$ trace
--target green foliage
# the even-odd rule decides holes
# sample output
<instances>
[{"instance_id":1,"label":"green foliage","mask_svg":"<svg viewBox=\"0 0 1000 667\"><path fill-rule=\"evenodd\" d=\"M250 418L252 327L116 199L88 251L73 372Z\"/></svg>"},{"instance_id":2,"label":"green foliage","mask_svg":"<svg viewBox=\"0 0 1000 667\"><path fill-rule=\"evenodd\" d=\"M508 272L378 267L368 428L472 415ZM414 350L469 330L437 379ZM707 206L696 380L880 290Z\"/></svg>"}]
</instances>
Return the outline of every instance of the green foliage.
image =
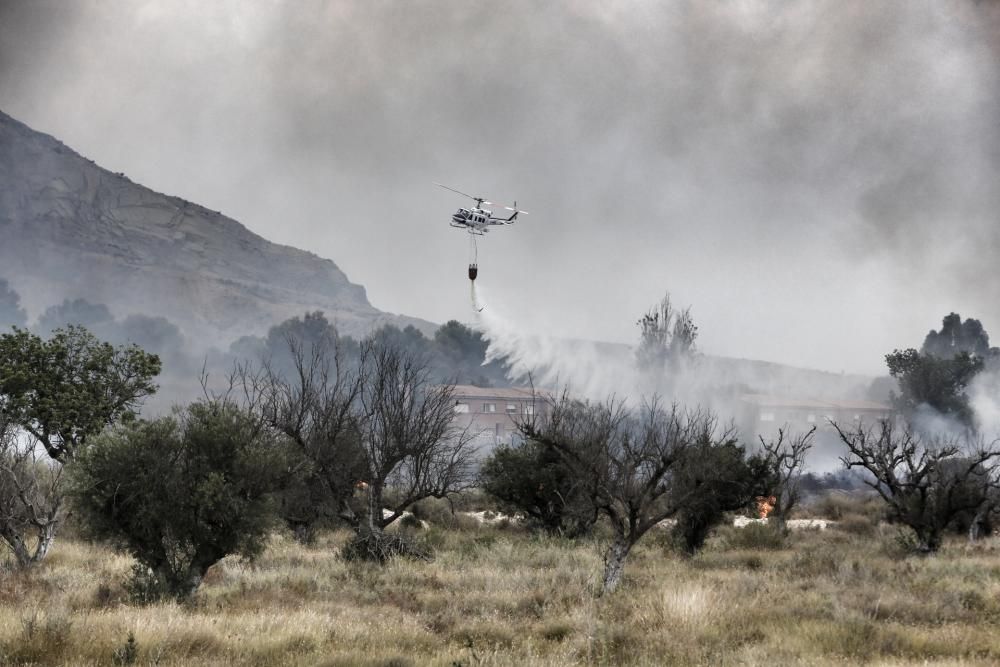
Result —
<instances>
[{"instance_id":1,"label":"green foliage","mask_svg":"<svg viewBox=\"0 0 1000 667\"><path fill-rule=\"evenodd\" d=\"M925 338L921 352L938 358L947 359L964 352L971 356L984 359L997 353L997 349L990 347L989 336L979 320L970 318L963 322L960 315L956 313L951 313L942 319L942 327L940 331L930 331Z\"/></svg>"},{"instance_id":2,"label":"green foliage","mask_svg":"<svg viewBox=\"0 0 1000 667\"><path fill-rule=\"evenodd\" d=\"M84 328L72 326L56 331L48 341L23 329L0 335L0 394L5 402L5 409L13 421L38 439L53 459L64 462L73 458L90 437L119 420L130 419L143 399L156 391L157 387L153 382L161 367L159 358L133 345L116 347L98 340Z\"/></svg>"},{"instance_id":3,"label":"green foliage","mask_svg":"<svg viewBox=\"0 0 1000 667\"><path fill-rule=\"evenodd\" d=\"M76 458L72 471L72 493L76 508L89 532L95 537L110 540L125 549L163 581L167 593L180 597L193 593L210 566L231 553L253 558L263 548L272 517L271 494L280 487L285 465L274 434L253 417L227 401L215 400L193 404L171 416L151 421L137 420L101 435Z\"/></svg>"},{"instance_id":4,"label":"green foliage","mask_svg":"<svg viewBox=\"0 0 1000 667\"><path fill-rule=\"evenodd\" d=\"M952 417L971 429L975 427L974 416L965 390L974 378L988 364L1000 364L1000 350L990 347L988 335L979 320L969 318L963 322L956 312L943 318L941 330L928 332L920 351L913 349L895 350L885 358L891 376L898 381L900 393L890 395L895 407L910 418L926 405L944 416Z\"/></svg>"},{"instance_id":5,"label":"green foliage","mask_svg":"<svg viewBox=\"0 0 1000 667\"><path fill-rule=\"evenodd\" d=\"M506 386L509 382L507 375L508 367L501 361L496 360L486 363L485 357L488 343L480 333L453 319L440 327L431 340L410 324L402 329L390 324L384 325L370 335L381 346L395 347L413 356L427 359L432 369L434 381L481 386ZM325 344L324 340L336 341L342 368L346 369L359 362L361 343L350 336L342 336L320 310L284 321L271 328L265 338L246 336L239 339L230 346L230 354L243 359L268 359L274 371L285 374L294 370L294 362L287 341L292 340L307 347Z\"/></svg>"},{"instance_id":6,"label":"green foliage","mask_svg":"<svg viewBox=\"0 0 1000 667\"><path fill-rule=\"evenodd\" d=\"M526 440L518 446L500 446L485 460L480 473L480 483L483 489L517 511L523 512L547 532L574 537L587 534L597 520L598 511L593 498L593 490L585 484L586 479L575 473L564 457L552 448L532 440Z\"/></svg>"},{"instance_id":7,"label":"green foliage","mask_svg":"<svg viewBox=\"0 0 1000 667\"><path fill-rule=\"evenodd\" d=\"M933 355L921 353L914 349L897 350L886 356L886 362L891 376L899 382L900 394L891 394L894 407L906 416L913 416L924 404L943 415L949 416L968 426L973 426L974 417L965 388L983 368L983 360L963 351L950 358L940 358Z\"/></svg>"},{"instance_id":8,"label":"green foliage","mask_svg":"<svg viewBox=\"0 0 1000 667\"><path fill-rule=\"evenodd\" d=\"M488 343L481 332L475 331L454 319L439 327L434 336L434 349L437 364L443 377L460 384L472 384L478 386L503 386L508 384L508 366L501 360L493 360L487 363L486 358Z\"/></svg>"},{"instance_id":9,"label":"green foliage","mask_svg":"<svg viewBox=\"0 0 1000 667\"><path fill-rule=\"evenodd\" d=\"M759 456L747 456L745 450L732 439L718 441L706 436L687 448L678 459L671 480L671 500L680 510L674 533L687 553L692 554L702 547L711 529L723 521L725 513L748 508L758 496L769 495L774 485L774 471L770 469L766 460Z\"/></svg>"},{"instance_id":10,"label":"green foliage","mask_svg":"<svg viewBox=\"0 0 1000 667\"><path fill-rule=\"evenodd\" d=\"M257 355L250 354L246 356L260 356L268 360L276 373L294 373L296 361L291 342L305 350L312 350L327 346L335 347L339 365L345 369L358 361L360 355L359 343L349 336L340 336L336 328L326 317L322 311L306 312L302 318L296 317L285 321L271 328L263 342L255 350L249 341L243 340L234 352L238 353L243 349L252 352L256 351Z\"/></svg>"},{"instance_id":11,"label":"green foliage","mask_svg":"<svg viewBox=\"0 0 1000 667\"><path fill-rule=\"evenodd\" d=\"M364 478L367 471L359 441L352 437L335 440L321 437L306 438L299 442L289 436L280 441L289 475L276 495L278 516L293 533L296 540L304 544L313 544L318 529L338 525L341 508L353 499L355 482Z\"/></svg>"}]
</instances>

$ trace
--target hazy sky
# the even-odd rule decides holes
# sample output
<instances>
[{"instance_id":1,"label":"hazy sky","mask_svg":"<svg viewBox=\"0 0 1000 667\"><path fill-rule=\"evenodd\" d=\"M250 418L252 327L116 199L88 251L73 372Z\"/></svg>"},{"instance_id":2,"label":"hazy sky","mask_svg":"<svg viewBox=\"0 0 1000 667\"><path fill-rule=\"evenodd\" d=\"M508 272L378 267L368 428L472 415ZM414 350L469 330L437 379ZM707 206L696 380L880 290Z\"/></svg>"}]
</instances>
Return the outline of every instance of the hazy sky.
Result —
<instances>
[{"instance_id":1,"label":"hazy sky","mask_svg":"<svg viewBox=\"0 0 1000 667\"><path fill-rule=\"evenodd\" d=\"M704 352L846 371L880 372L885 352L914 344L950 310L980 318L1000 343L1000 15L994 2L935 0L792 2L466 2L295 2L174 0L121 2L0 1L0 109L142 184L223 211L266 237L332 258L383 309L438 321L470 320L467 237L447 224L462 198L432 185L433 180L504 203L516 199L532 215L479 241L480 279L496 308L530 332L628 342L636 338L635 319L667 290L693 309Z\"/></svg>"}]
</instances>

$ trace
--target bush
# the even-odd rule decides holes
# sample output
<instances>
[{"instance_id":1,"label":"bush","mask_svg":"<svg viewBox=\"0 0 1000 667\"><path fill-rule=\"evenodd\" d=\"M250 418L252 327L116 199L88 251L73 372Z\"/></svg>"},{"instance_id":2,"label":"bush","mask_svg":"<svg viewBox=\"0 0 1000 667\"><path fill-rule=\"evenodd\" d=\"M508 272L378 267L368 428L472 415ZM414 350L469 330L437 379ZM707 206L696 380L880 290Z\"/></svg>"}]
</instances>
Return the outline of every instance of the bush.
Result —
<instances>
[{"instance_id":1,"label":"bush","mask_svg":"<svg viewBox=\"0 0 1000 667\"><path fill-rule=\"evenodd\" d=\"M183 598L194 593L210 566L232 553L252 558L262 550L273 518L271 495L280 485L282 459L273 434L245 412L225 401L209 401L190 405L171 416L152 421L138 420L98 437L71 465L73 504L91 536L109 540L131 553L148 572L135 571L130 588L139 600L153 600L160 592Z\"/></svg>"},{"instance_id":2,"label":"bush","mask_svg":"<svg viewBox=\"0 0 1000 667\"><path fill-rule=\"evenodd\" d=\"M410 510L416 519L428 522L429 524L440 527L453 527L456 518L452 511L450 503L446 499L436 498L425 498L410 506Z\"/></svg>"},{"instance_id":3,"label":"bush","mask_svg":"<svg viewBox=\"0 0 1000 667\"><path fill-rule=\"evenodd\" d=\"M842 517L842 519L835 524L836 528L846 533L865 537L875 535L877 524L872 521L870 517L862 514L847 514Z\"/></svg>"},{"instance_id":4,"label":"bush","mask_svg":"<svg viewBox=\"0 0 1000 667\"><path fill-rule=\"evenodd\" d=\"M884 513L883 503L876 497L869 493L846 493L834 491L825 494L810 504L808 508L809 515L834 521L839 521L849 515L868 517L873 524L877 524L881 519Z\"/></svg>"},{"instance_id":5,"label":"bush","mask_svg":"<svg viewBox=\"0 0 1000 667\"><path fill-rule=\"evenodd\" d=\"M383 564L397 557L404 557L427 561L432 560L432 555L429 549L408 536L377 531L364 531L356 534L343 548L341 554L345 561L365 561Z\"/></svg>"},{"instance_id":6,"label":"bush","mask_svg":"<svg viewBox=\"0 0 1000 667\"><path fill-rule=\"evenodd\" d=\"M786 541L786 532L774 522L769 521L764 523L751 523L741 528L732 527L727 530L723 538L723 543L726 549L751 550L774 550L783 548Z\"/></svg>"},{"instance_id":7,"label":"bush","mask_svg":"<svg viewBox=\"0 0 1000 667\"><path fill-rule=\"evenodd\" d=\"M770 488L771 478L767 460L757 456L747 456L744 448L730 440L718 442L705 438L686 450L675 465L671 489L672 500L680 510L673 534L686 553L692 554L702 547L711 529L722 522L726 513L747 508L759 495L765 495Z\"/></svg>"},{"instance_id":8,"label":"bush","mask_svg":"<svg viewBox=\"0 0 1000 667\"><path fill-rule=\"evenodd\" d=\"M523 512L534 523L548 533L576 537L589 533L596 521L598 512L591 491L559 453L552 448L532 440L528 440L519 445L498 447L484 463L480 475L480 481L485 491L505 504L509 511Z\"/></svg>"}]
</instances>

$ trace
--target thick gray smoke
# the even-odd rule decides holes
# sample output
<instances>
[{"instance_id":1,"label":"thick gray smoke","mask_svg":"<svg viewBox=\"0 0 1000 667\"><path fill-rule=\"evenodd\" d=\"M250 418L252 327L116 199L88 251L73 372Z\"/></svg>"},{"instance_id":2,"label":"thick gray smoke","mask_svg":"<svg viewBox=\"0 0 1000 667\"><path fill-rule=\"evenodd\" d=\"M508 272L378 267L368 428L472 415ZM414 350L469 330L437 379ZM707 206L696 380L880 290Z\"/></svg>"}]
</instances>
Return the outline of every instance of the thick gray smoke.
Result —
<instances>
[{"instance_id":1,"label":"thick gray smoke","mask_svg":"<svg viewBox=\"0 0 1000 667\"><path fill-rule=\"evenodd\" d=\"M135 180L221 210L264 235L335 259L378 307L443 322L465 311L464 238L446 222L461 200L431 185L434 180L501 201L517 199L533 216L489 235L480 248L480 272L506 301L511 318L531 334L631 342L634 318L668 286L680 302L695 304L706 352L835 370L880 372L883 354L951 308L981 318L988 329L1000 330L1000 282L991 279L1000 247L1000 35L997 4L970 0L818 0L792 3L732 2L262 2L0 0L0 108Z\"/></svg>"}]
</instances>

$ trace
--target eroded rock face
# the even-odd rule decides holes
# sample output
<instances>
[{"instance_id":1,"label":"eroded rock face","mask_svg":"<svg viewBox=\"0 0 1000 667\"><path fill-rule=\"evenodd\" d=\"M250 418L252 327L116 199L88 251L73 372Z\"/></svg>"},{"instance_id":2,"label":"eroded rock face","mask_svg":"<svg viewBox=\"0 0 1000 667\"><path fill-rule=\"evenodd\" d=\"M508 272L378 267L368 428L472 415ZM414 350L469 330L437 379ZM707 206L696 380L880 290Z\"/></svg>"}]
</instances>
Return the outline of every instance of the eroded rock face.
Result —
<instances>
[{"instance_id":1,"label":"eroded rock face","mask_svg":"<svg viewBox=\"0 0 1000 667\"><path fill-rule=\"evenodd\" d=\"M388 321L402 327L412 323L427 334L434 328L429 322L381 312L368 302L363 286L351 283L343 272L331 261L302 250L271 243L222 214L175 197L160 194L94 164L54 139L0 113L0 276L7 278L36 311L70 297L105 303L118 315L137 313L165 316L182 328L189 338L223 344L245 334L260 334L276 323L311 310L322 310L347 334L359 336Z\"/></svg>"}]
</instances>

